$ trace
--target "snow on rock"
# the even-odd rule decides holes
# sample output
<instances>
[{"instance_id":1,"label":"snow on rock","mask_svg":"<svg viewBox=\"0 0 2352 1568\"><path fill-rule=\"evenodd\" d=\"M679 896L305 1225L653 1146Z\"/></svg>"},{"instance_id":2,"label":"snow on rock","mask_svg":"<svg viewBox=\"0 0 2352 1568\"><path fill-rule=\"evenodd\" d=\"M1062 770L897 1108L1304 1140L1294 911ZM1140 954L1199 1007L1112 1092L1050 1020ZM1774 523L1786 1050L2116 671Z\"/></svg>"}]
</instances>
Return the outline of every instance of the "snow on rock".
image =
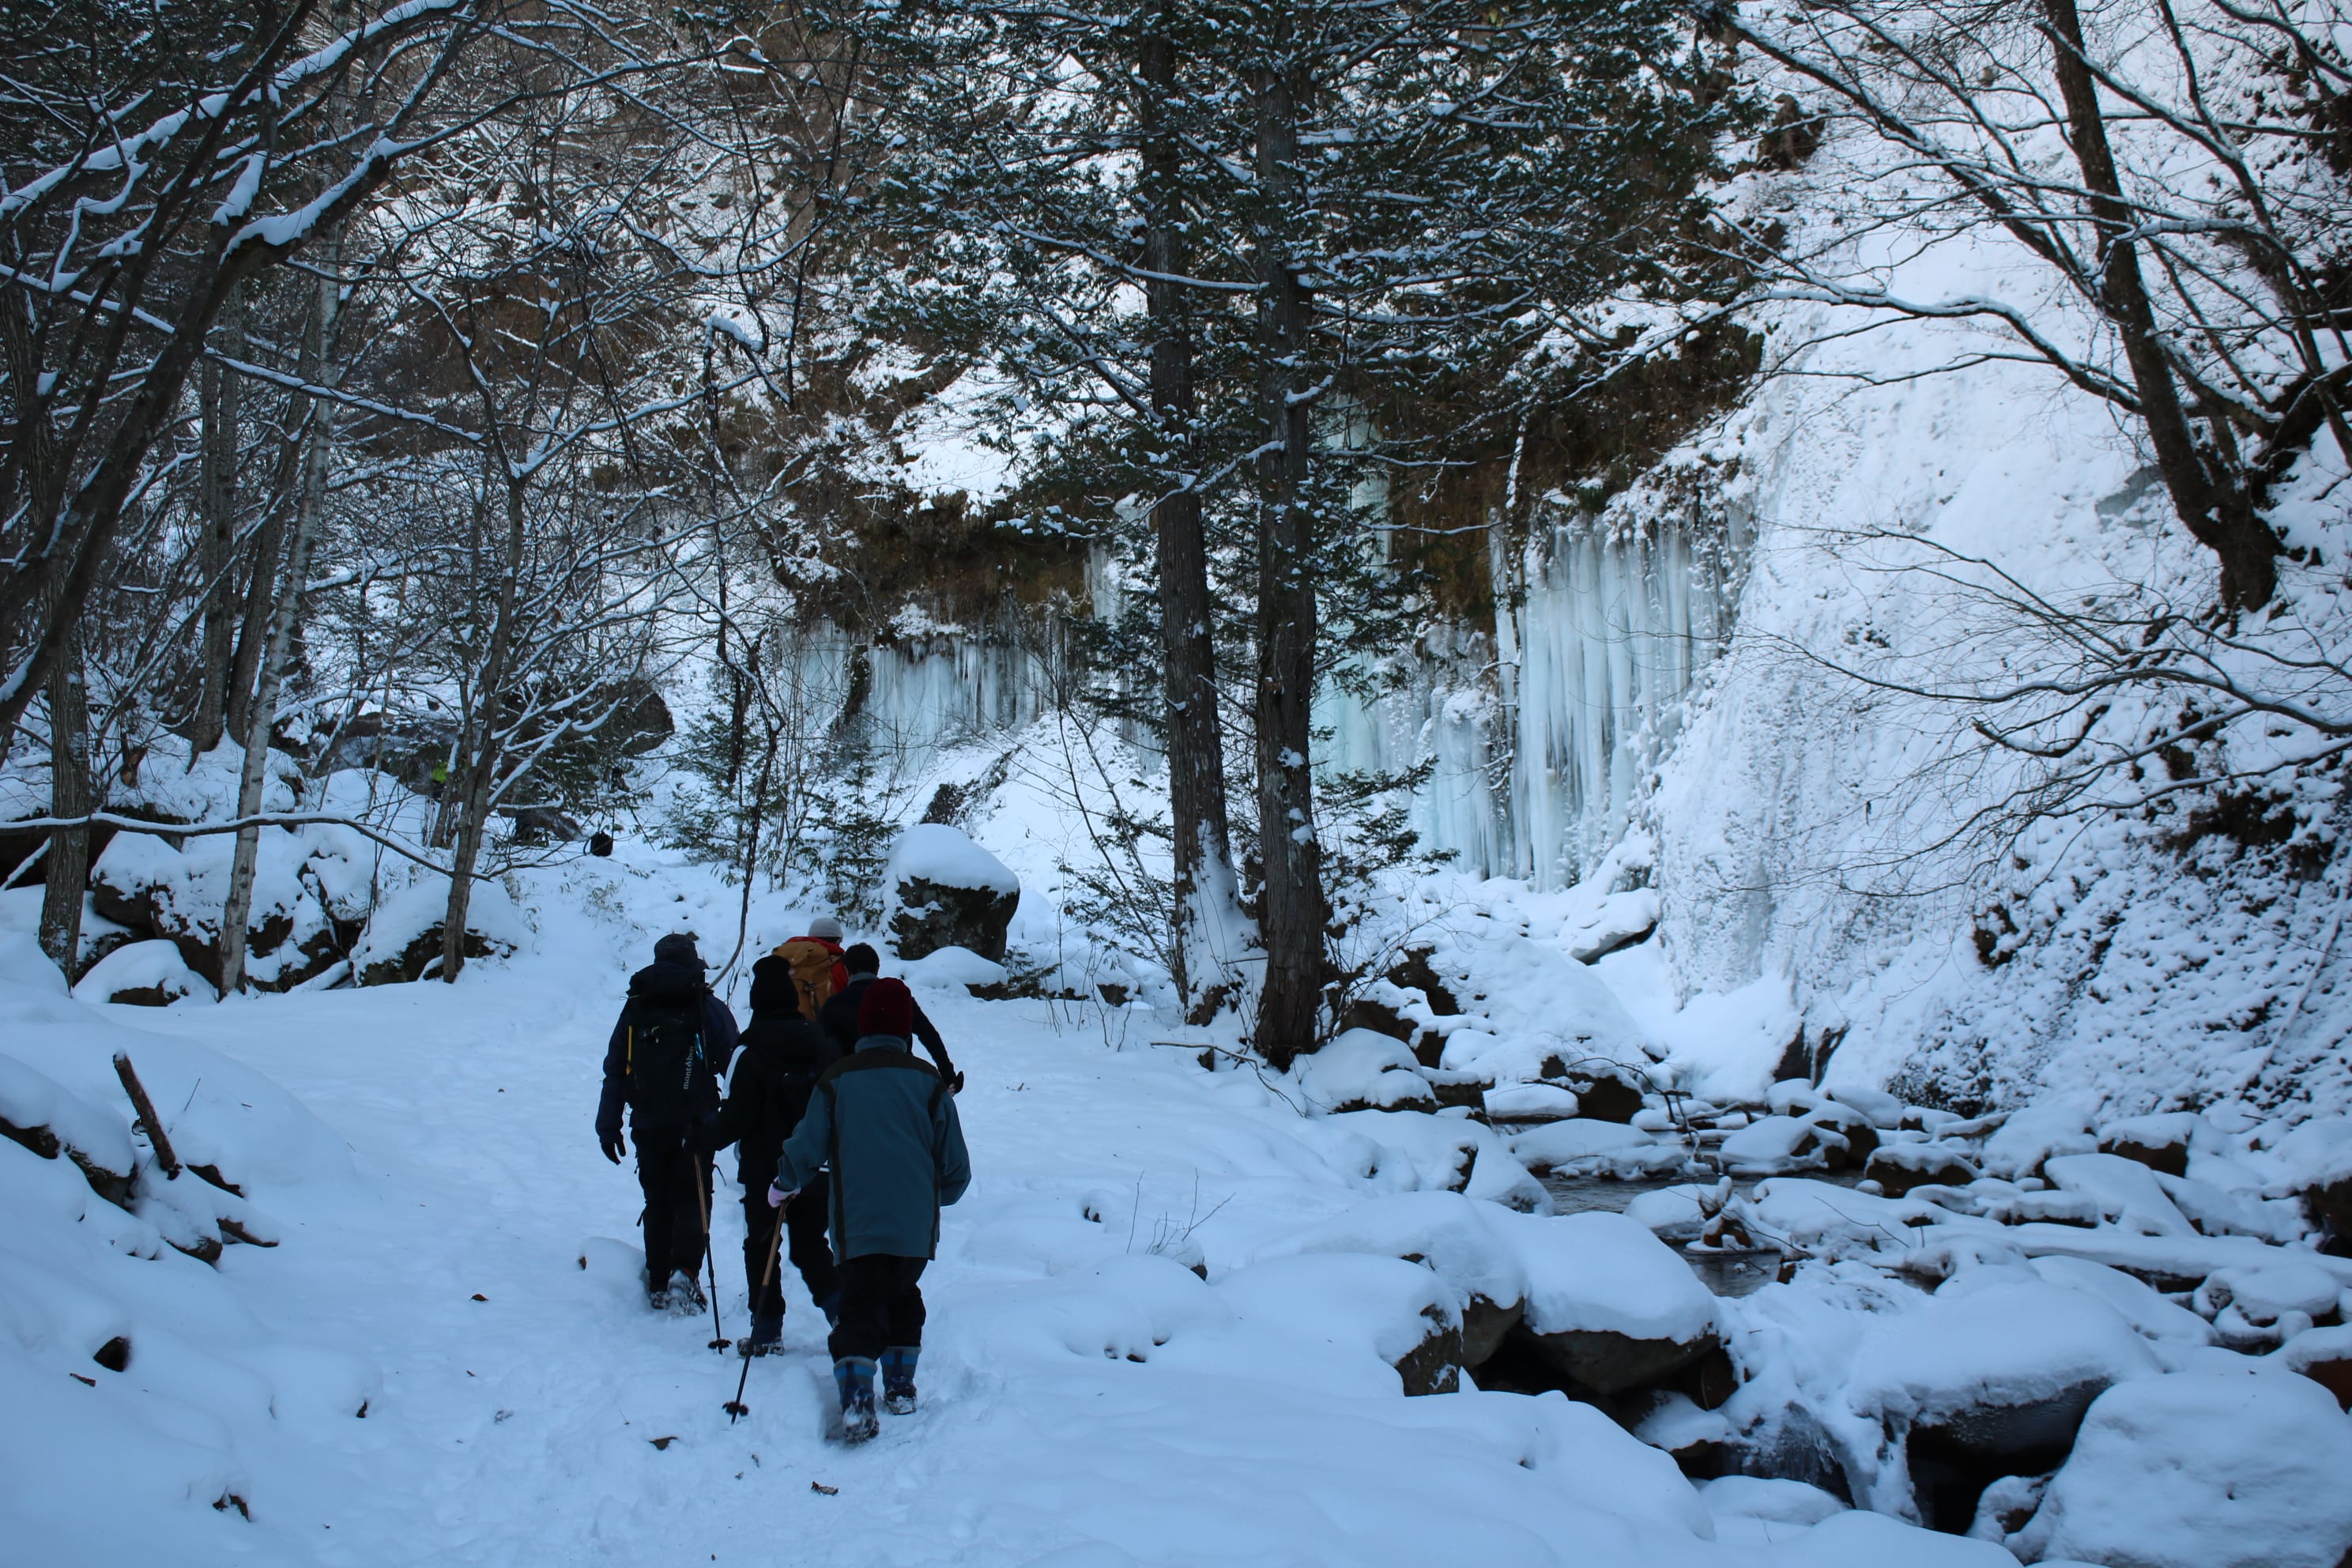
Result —
<instances>
[{"instance_id":1,"label":"snow on rock","mask_svg":"<svg viewBox=\"0 0 2352 1568\"><path fill-rule=\"evenodd\" d=\"M2197 1230L2167 1194L2154 1172L2145 1163L2113 1153L2053 1155L2042 1163L2046 1177L2062 1191L2080 1194L2098 1202L2105 1216L2126 1231L2145 1235L2172 1237L2194 1236Z\"/></svg>"},{"instance_id":2,"label":"snow on rock","mask_svg":"<svg viewBox=\"0 0 2352 1568\"><path fill-rule=\"evenodd\" d=\"M1874 1150L1864 1165L1865 1174L1888 1197L1900 1197L1917 1187L1928 1185L1965 1185L1976 1180L1979 1173L1963 1150L1936 1142L1918 1143L1885 1143Z\"/></svg>"},{"instance_id":3,"label":"snow on rock","mask_svg":"<svg viewBox=\"0 0 2352 1568\"><path fill-rule=\"evenodd\" d=\"M1514 1247L1528 1279L1523 1319L1544 1359L1559 1373L1595 1394L1606 1394L1649 1384L1686 1366L1717 1347L1719 1319L1716 1299L1675 1254L1641 1224L1620 1214L1591 1211L1555 1217L1495 1216L1500 1235Z\"/></svg>"},{"instance_id":4,"label":"snow on rock","mask_svg":"<svg viewBox=\"0 0 2352 1568\"><path fill-rule=\"evenodd\" d=\"M1689 1159L1689 1147L1680 1140L1667 1140L1626 1124L1588 1120L1574 1120L1538 1126L1510 1137L1510 1152L1531 1171L1586 1175L1605 1173L1628 1177L1668 1174L1681 1170Z\"/></svg>"},{"instance_id":5,"label":"snow on rock","mask_svg":"<svg viewBox=\"0 0 2352 1568\"><path fill-rule=\"evenodd\" d=\"M2104 1123L2097 1130L2099 1151L2128 1158L2169 1176L2186 1176L2192 1143L2209 1131L2201 1117L2193 1112L2177 1111L2123 1119Z\"/></svg>"},{"instance_id":6,"label":"snow on rock","mask_svg":"<svg viewBox=\"0 0 2352 1568\"><path fill-rule=\"evenodd\" d=\"M2211 1328L2204 1318L2171 1300L2143 1281L2119 1270L2084 1259L2052 1256L2032 1259L2031 1267L2044 1280L2096 1297L2121 1314L2142 1336L2160 1343L2203 1345L2212 1342Z\"/></svg>"},{"instance_id":7,"label":"snow on rock","mask_svg":"<svg viewBox=\"0 0 2352 1568\"><path fill-rule=\"evenodd\" d=\"M2063 1100L2034 1104L2013 1113L1986 1139L1982 1151L1986 1173L2012 1180L2041 1174L2044 1161L2052 1155L2086 1154L2098 1152L2090 1113L2074 1103Z\"/></svg>"},{"instance_id":8,"label":"snow on rock","mask_svg":"<svg viewBox=\"0 0 2352 1568\"><path fill-rule=\"evenodd\" d=\"M1457 1194L1429 1192L1381 1197L1360 1204L1259 1249L1257 1259L1328 1251L1397 1258L1426 1266L1454 1291L1461 1310L1464 1364L1475 1367L1492 1357L1508 1329L1519 1321L1528 1285L1526 1267L1488 1218L1488 1206Z\"/></svg>"},{"instance_id":9,"label":"snow on rock","mask_svg":"<svg viewBox=\"0 0 2352 1568\"><path fill-rule=\"evenodd\" d=\"M1412 1395L1453 1392L1459 1385L1463 1349L1461 1306L1434 1272L1398 1258L1318 1252L1273 1259L1234 1271L1214 1282L1217 1292L1245 1328L1276 1330L1298 1345L1286 1376L1329 1377L1335 1388L1355 1381L1372 1390L1380 1382L1352 1370L1360 1357L1375 1361L1391 1374L1388 1386Z\"/></svg>"},{"instance_id":10,"label":"snow on rock","mask_svg":"<svg viewBox=\"0 0 2352 1568\"><path fill-rule=\"evenodd\" d=\"M2220 1268L2207 1278L2192 1297L2196 1308L2213 1319L2214 1330L2222 1343L2238 1350L2266 1350L2311 1328L2315 1321L2336 1319L2344 1288L2336 1274L2315 1262L2299 1259L2293 1253L2283 1253L2259 1264Z\"/></svg>"},{"instance_id":11,"label":"snow on rock","mask_svg":"<svg viewBox=\"0 0 2352 1568\"><path fill-rule=\"evenodd\" d=\"M136 1157L125 1116L80 1098L14 1056L0 1053L0 1132L44 1158L68 1157L93 1188L119 1204L128 1199Z\"/></svg>"},{"instance_id":12,"label":"snow on rock","mask_svg":"<svg viewBox=\"0 0 2352 1568\"><path fill-rule=\"evenodd\" d=\"M1769 1231L1807 1249L1849 1241L1865 1244L1906 1238L1913 1229L1944 1218L1939 1210L1921 1200L1879 1196L1827 1183L1791 1177L1776 1177L1759 1184L1748 1200Z\"/></svg>"},{"instance_id":13,"label":"snow on rock","mask_svg":"<svg viewBox=\"0 0 2352 1568\"><path fill-rule=\"evenodd\" d=\"M1825 1091L1830 1098L1860 1112L1876 1128L1890 1131L1902 1127L1904 1108L1897 1097L1874 1088L1855 1084L1825 1085Z\"/></svg>"},{"instance_id":14,"label":"snow on rock","mask_svg":"<svg viewBox=\"0 0 2352 1568\"><path fill-rule=\"evenodd\" d=\"M965 947L951 944L935 949L922 957L901 963L898 975L910 986L972 992L1006 984L1010 975L1005 967Z\"/></svg>"},{"instance_id":15,"label":"snow on rock","mask_svg":"<svg viewBox=\"0 0 2352 1568\"><path fill-rule=\"evenodd\" d=\"M115 950L89 969L75 985L73 994L79 1000L151 1006L165 1006L192 998L205 1004L218 1001L218 992L211 982L189 969L176 942L156 939L133 942Z\"/></svg>"},{"instance_id":16,"label":"snow on rock","mask_svg":"<svg viewBox=\"0 0 2352 1568\"><path fill-rule=\"evenodd\" d=\"M1824 1489L1801 1481L1731 1474L1710 1480L1699 1488L1701 1497L1716 1521L1717 1540L1727 1543L1763 1545L1788 1539L1793 1531L1812 1526L1846 1510L1851 1506Z\"/></svg>"},{"instance_id":17,"label":"snow on rock","mask_svg":"<svg viewBox=\"0 0 2352 1568\"><path fill-rule=\"evenodd\" d=\"M351 956L352 971L360 984L370 986L416 981L439 972L449 893L447 876L425 873L377 905L369 919L365 931ZM468 959L508 956L527 943L530 929L503 885L494 880L477 881L468 900L464 951Z\"/></svg>"},{"instance_id":18,"label":"snow on rock","mask_svg":"<svg viewBox=\"0 0 2352 1568\"><path fill-rule=\"evenodd\" d=\"M1397 1040L1367 1028L1352 1028L1297 1061L1295 1072L1302 1094L1309 1107L1330 1113L1371 1109L1433 1109L1437 1101L1427 1081L1415 1070L1417 1064L1410 1050Z\"/></svg>"},{"instance_id":19,"label":"snow on rock","mask_svg":"<svg viewBox=\"0 0 2352 1568\"><path fill-rule=\"evenodd\" d=\"M1580 1110L1580 1100L1571 1089L1547 1083L1521 1083L1497 1086L1486 1090L1480 1098L1488 1119L1533 1123L1574 1119Z\"/></svg>"},{"instance_id":20,"label":"snow on rock","mask_svg":"<svg viewBox=\"0 0 2352 1568\"><path fill-rule=\"evenodd\" d=\"M1575 1077L1607 1076L1613 1068L1646 1070L1654 1059L1645 1037L1606 984L1586 966L1554 948L1517 935L1496 935L1440 945L1427 961L1462 1010L1458 1016L1414 1019L1447 1035L1439 1065L1451 1071L1474 1072L1496 1084Z\"/></svg>"},{"instance_id":21,"label":"snow on rock","mask_svg":"<svg viewBox=\"0 0 2352 1568\"><path fill-rule=\"evenodd\" d=\"M1460 1111L1432 1113L1411 1110L1369 1110L1334 1112L1307 1123L1307 1136L1321 1144L1326 1161L1365 1190L1392 1192L1436 1190L1455 1191L1523 1212L1549 1212L1549 1198L1500 1135Z\"/></svg>"},{"instance_id":22,"label":"snow on rock","mask_svg":"<svg viewBox=\"0 0 2352 1568\"><path fill-rule=\"evenodd\" d=\"M1006 866L956 826L927 822L906 828L896 842L882 876L888 900L886 921L901 961L918 959L945 946L962 946L992 961L1003 960L1008 931L1020 904L1020 880Z\"/></svg>"},{"instance_id":23,"label":"snow on rock","mask_svg":"<svg viewBox=\"0 0 2352 1568\"><path fill-rule=\"evenodd\" d=\"M2028 1281L2004 1281L1964 1294L1939 1293L1915 1310L1880 1321L1864 1335L1852 1365L1845 1398L1853 1413L1880 1422L1894 1449L1931 1438L1938 1447L1980 1462L2064 1454L2084 1413L2102 1392L2117 1383L2158 1372L2159 1363L2130 1322L2101 1299L2029 1277ZM1911 1474L1903 1465L1880 1465L1870 1506L1915 1517L1921 1504L1911 1496Z\"/></svg>"},{"instance_id":24,"label":"snow on rock","mask_svg":"<svg viewBox=\"0 0 2352 1568\"><path fill-rule=\"evenodd\" d=\"M2352 1424L2325 1390L2307 1379L2250 1363L2244 1372L2195 1371L2120 1384L2103 1394L2088 1411L2071 1455L2053 1480L2040 1510L2020 1534L2019 1544L2042 1560L2068 1559L2142 1568L2337 1568L2352 1546Z\"/></svg>"},{"instance_id":25,"label":"snow on rock","mask_svg":"<svg viewBox=\"0 0 2352 1568\"><path fill-rule=\"evenodd\" d=\"M2307 1330L2286 1341L2271 1358L2285 1368L2315 1381L2330 1393L2340 1406L2352 1411L2352 1325L2341 1324Z\"/></svg>"},{"instance_id":26,"label":"snow on rock","mask_svg":"<svg viewBox=\"0 0 2352 1568\"><path fill-rule=\"evenodd\" d=\"M1731 1133L1718 1150L1726 1167L1738 1176L1768 1176L1829 1166L1833 1161L1842 1164L1848 1146L1845 1139L1835 1131L1788 1115L1761 1117Z\"/></svg>"}]
</instances>

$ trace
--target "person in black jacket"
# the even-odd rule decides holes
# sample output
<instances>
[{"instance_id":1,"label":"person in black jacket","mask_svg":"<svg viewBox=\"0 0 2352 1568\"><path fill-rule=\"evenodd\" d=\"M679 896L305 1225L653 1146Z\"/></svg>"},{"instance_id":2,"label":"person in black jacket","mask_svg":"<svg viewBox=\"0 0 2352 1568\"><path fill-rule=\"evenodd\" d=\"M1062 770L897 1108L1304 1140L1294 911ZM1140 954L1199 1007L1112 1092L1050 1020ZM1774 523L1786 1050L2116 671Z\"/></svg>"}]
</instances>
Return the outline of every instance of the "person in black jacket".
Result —
<instances>
[{"instance_id":1,"label":"person in black jacket","mask_svg":"<svg viewBox=\"0 0 2352 1568\"><path fill-rule=\"evenodd\" d=\"M863 942L847 947L842 958L849 977L847 986L824 1005L817 1019L844 1054L854 1050L859 1038L859 1010L866 990L879 975L879 958L876 949ZM936 1063L940 1077L948 1083L950 1092L960 1092L964 1084L964 1076L953 1067L939 1029L916 1003L912 1009L912 1034Z\"/></svg>"},{"instance_id":2,"label":"person in black jacket","mask_svg":"<svg viewBox=\"0 0 2352 1568\"><path fill-rule=\"evenodd\" d=\"M800 1015L798 992L787 959L772 952L754 963L751 999L752 1016L745 1030L725 1101L706 1139L715 1148L735 1144L746 1224L744 1263L752 1300L753 1329L743 1353L766 1354L779 1351L785 1305L779 1271L769 1265L776 1218L765 1193L782 1145L802 1119L816 1080L842 1054L822 1029ZM783 1211L789 1257L819 1307L831 1320L838 1305L836 1266L825 1240L828 1190L822 1173Z\"/></svg>"},{"instance_id":3,"label":"person in black jacket","mask_svg":"<svg viewBox=\"0 0 2352 1568\"><path fill-rule=\"evenodd\" d=\"M596 1128L603 1152L616 1165L628 1149L622 1137L623 1109L626 1106L645 1205L643 1219L648 1306L666 1310L677 1297L697 1310L707 1303L697 1281L707 1239L711 1163L700 1131L719 1109L719 1076L739 1043L733 1016L706 984L704 966L691 934L671 934L656 942L654 963L631 976L628 997L608 1043Z\"/></svg>"}]
</instances>

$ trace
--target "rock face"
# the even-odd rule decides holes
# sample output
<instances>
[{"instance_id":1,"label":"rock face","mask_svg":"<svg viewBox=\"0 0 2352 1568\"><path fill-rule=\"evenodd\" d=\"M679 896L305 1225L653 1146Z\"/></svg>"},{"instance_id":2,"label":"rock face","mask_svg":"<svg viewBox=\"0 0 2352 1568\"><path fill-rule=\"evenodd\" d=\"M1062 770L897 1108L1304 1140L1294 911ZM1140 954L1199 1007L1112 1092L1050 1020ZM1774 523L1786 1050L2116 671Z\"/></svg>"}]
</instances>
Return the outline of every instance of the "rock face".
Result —
<instances>
[{"instance_id":1,"label":"rock face","mask_svg":"<svg viewBox=\"0 0 2352 1568\"><path fill-rule=\"evenodd\" d=\"M917 959L946 946L961 946L1001 963L1005 955L1009 928L1019 903L1019 883L1013 872L958 828L943 824L919 824L904 831L894 848L883 877L890 893L889 924L900 960Z\"/></svg>"}]
</instances>

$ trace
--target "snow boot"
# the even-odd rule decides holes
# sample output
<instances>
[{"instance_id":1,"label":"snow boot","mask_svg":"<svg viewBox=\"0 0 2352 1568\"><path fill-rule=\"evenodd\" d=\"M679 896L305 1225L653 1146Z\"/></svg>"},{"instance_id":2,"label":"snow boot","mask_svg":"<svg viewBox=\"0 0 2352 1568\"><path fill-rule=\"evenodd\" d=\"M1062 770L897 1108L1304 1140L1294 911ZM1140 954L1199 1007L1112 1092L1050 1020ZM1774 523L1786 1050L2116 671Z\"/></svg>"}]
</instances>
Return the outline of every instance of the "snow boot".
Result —
<instances>
[{"instance_id":1,"label":"snow boot","mask_svg":"<svg viewBox=\"0 0 2352 1568\"><path fill-rule=\"evenodd\" d=\"M834 1370L840 1396L844 1442L852 1446L864 1443L877 1435L879 1426L874 1394L875 1360L862 1357L848 1357L836 1360Z\"/></svg>"},{"instance_id":2,"label":"snow boot","mask_svg":"<svg viewBox=\"0 0 2352 1568\"><path fill-rule=\"evenodd\" d=\"M697 1278L689 1273L674 1276L671 1293L673 1306L681 1311L689 1314L698 1314L708 1308L708 1300Z\"/></svg>"},{"instance_id":3,"label":"snow boot","mask_svg":"<svg viewBox=\"0 0 2352 1568\"><path fill-rule=\"evenodd\" d=\"M670 1282L667 1277L656 1281L649 1269L646 1277L646 1301L649 1310L665 1311L671 1310L673 1299Z\"/></svg>"},{"instance_id":4,"label":"snow boot","mask_svg":"<svg viewBox=\"0 0 2352 1568\"><path fill-rule=\"evenodd\" d=\"M783 1348L781 1342L782 1314L755 1316L751 1335L740 1342L740 1352L746 1356L782 1354Z\"/></svg>"},{"instance_id":5,"label":"snow boot","mask_svg":"<svg viewBox=\"0 0 2352 1568\"><path fill-rule=\"evenodd\" d=\"M917 1408L917 1393L914 1377L920 1349L916 1346L887 1347L878 1363L883 1384L883 1407L894 1415L912 1414Z\"/></svg>"}]
</instances>

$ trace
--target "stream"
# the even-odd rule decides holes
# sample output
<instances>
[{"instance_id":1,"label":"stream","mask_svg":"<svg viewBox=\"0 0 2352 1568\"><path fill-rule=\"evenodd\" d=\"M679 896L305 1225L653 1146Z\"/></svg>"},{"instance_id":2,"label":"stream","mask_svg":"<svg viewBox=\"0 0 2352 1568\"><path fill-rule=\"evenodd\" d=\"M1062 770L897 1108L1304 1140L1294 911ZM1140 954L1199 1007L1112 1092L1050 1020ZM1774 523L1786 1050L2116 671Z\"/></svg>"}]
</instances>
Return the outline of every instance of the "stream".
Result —
<instances>
[{"instance_id":1,"label":"stream","mask_svg":"<svg viewBox=\"0 0 2352 1568\"><path fill-rule=\"evenodd\" d=\"M1627 1179L1555 1173L1538 1178L1552 1197L1557 1212L1564 1215L1588 1211L1623 1212L1640 1194L1686 1184L1689 1178ZM1783 1255L1776 1248L1733 1252L1695 1252L1676 1243L1670 1243L1714 1295L1733 1298L1748 1295L1776 1279ZM1852 1187L1863 1178L1860 1169L1797 1173L1807 1179ZM1734 1181L1741 1195L1749 1195L1761 1178Z\"/></svg>"}]
</instances>

